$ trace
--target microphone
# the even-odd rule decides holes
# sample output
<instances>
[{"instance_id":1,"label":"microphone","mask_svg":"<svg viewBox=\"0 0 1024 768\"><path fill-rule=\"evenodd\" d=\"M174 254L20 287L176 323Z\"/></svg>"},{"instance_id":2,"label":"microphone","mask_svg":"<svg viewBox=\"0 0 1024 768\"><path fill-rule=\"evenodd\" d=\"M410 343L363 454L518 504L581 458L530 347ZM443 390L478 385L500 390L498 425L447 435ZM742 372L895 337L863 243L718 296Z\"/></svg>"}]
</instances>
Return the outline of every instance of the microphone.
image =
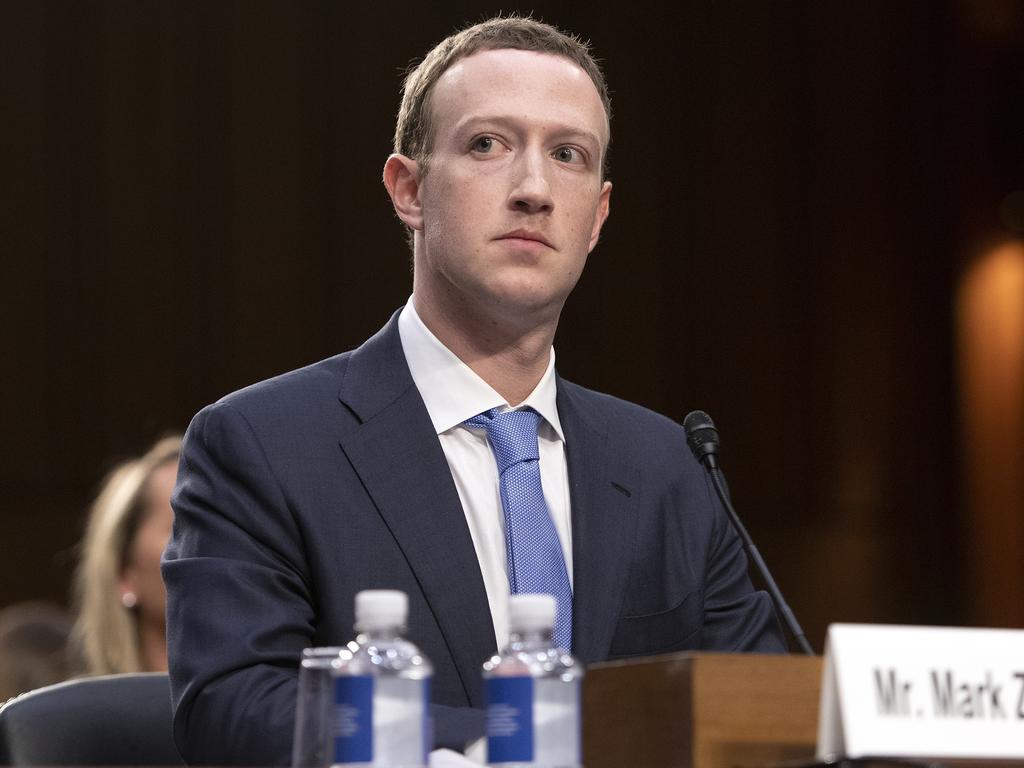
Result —
<instances>
[{"instance_id":1,"label":"microphone","mask_svg":"<svg viewBox=\"0 0 1024 768\"><path fill-rule=\"evenodd\" d=\"M749 560L753 562L766 586L777 612L796 643L806 655L815 655L792 611L789 607L758 550L739 518L731 503L717 459L719 444L718 431L709 415L702 411L693 411L685 417L683 424L687 437L687 442L698 461L706 468L717 494L741 540L743 548Z\"/></svg>"},{"instance_id":2,"label":"microphone","mask_svg":"<svg viewBox=\"0 0 1024 768\"><path fill-rule=\"evenodd\" d=\"M708 414L702 411L693 411L684 418L684 427L687 437L687 441L696 458L710 469L717 469L717 453L719 446L719 437L717 429Z\"/></svg>"}]
</instances>

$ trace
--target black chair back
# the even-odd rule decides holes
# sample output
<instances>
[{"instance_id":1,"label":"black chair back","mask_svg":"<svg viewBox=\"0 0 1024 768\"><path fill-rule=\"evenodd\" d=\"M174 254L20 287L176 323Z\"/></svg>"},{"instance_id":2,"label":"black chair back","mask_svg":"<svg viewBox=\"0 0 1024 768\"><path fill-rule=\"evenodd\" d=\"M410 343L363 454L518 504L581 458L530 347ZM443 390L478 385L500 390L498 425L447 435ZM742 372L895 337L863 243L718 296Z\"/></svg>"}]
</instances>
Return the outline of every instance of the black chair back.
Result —
<instances>
[{"instance_id":1,"label":"black chair back","mask_svg":"<svg viewBox=\"0 0 1024 768\"><path fill-rule=\"evenodd\" d=\"M83 678L45 687L23 694L0 707L0 759L6 765L29 766L123 766L173 766L184 765L173 741L171 696L166 673L140 673Z\"/></svg>"}]
</instances>

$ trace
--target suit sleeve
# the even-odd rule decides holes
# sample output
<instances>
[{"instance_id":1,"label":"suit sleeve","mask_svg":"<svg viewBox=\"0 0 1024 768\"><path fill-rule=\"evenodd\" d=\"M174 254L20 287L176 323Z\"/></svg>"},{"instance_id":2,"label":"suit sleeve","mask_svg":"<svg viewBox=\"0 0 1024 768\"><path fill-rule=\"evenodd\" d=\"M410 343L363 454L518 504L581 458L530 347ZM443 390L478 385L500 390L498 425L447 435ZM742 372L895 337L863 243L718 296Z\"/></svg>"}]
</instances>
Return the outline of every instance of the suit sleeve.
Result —
<instances>
[{"instance_id":1,"label":"suit sleeve","mask_svg":"<svg viewBox=\"0 0 1024 768\"><path fill-rule=\"evenodd\" d=\"M315 619L304 562L301 540L280 487L247 421L229 405L217 404L196 415L186 435L173 502L176 518L162 567L168 595L168 650L172 693L175 705L174 728L176 743L186 762L210 765L289 763L297 684L297 663L302 649L311 644Z\"/></svg>"},{"instance_id":2,"label":"suit sleeve","mask_svg":"<svg viewBox=\"0 0 1024 768\"><path fill-rule=\"evenodd\" d=\"M707 650L771 653L787 653L788 649L779 625L770 597L766 592L753 590L748 574L748 562L739 537L707 479L709 498L713 511L714 519L704 577L704 624L701 637L701 647Z\"/></svg>"}]
</instances>

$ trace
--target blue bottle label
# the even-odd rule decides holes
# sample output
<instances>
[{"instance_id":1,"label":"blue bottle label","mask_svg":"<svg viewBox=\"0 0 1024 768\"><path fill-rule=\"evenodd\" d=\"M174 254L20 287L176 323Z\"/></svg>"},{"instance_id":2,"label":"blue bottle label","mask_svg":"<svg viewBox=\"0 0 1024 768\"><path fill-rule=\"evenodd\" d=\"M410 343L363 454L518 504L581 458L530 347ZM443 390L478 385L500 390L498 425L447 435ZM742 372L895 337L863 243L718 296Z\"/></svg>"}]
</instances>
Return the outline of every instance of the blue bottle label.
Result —
<instances>
[{"instance_id":1,"label":"blue bottle label","mask_svg":"<svg viewBox=\"0 0 1024 768\"><path fill-rule=\"evenodd\" d=\"M534 759L533 679L529 677L497 677L488 679L486 684L487 714L488 763L529 762Z\"/></svg>"},{"instance_id":2,"label":"blue bottle label","mask_svg":"<svg viewBox=\"0 0 1024 768\"><path fill-rule=\"evenodd\" d=\"M334 764L372 762L374 758L373 751L373 703L374 681L372 676L343 676L335 677L334 690Z\"/></svg>"},{"instance_id":3,"label":"blue bottle label","mask_svg":"<svg viewBox=\"0 0 1024 768\"><path fill-rule=\"evenodd\" d=\"M429 765L429 754L433 750L434 742L434 723L430 708L432 679L429 677L423 680L423 709L422 729L423 738L422 743L423 765Z\"/></svg>"}]
</instances>

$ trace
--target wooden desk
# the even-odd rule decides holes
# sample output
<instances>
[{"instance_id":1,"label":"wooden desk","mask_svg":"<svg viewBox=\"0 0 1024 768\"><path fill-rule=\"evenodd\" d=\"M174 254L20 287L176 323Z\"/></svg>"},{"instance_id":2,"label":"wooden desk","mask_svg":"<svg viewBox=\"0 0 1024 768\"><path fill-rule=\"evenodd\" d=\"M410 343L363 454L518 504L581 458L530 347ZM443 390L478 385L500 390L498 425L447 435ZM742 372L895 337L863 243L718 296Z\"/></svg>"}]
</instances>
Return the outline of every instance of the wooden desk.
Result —
<instances>
[{"instance_id":1,"label":"wooden desk","mask_svg":"<svg viewBox=\"0 0 1024 768\"><path fill-rule=\"evenodd\" d=\"M821 657L717 654L676 654L642 659L594 664L588 670L583 686L584 762L587 768L720 768L763 765L794 760L813 761L816 741L821 671Z\"/></svg>"}]
</instances>

